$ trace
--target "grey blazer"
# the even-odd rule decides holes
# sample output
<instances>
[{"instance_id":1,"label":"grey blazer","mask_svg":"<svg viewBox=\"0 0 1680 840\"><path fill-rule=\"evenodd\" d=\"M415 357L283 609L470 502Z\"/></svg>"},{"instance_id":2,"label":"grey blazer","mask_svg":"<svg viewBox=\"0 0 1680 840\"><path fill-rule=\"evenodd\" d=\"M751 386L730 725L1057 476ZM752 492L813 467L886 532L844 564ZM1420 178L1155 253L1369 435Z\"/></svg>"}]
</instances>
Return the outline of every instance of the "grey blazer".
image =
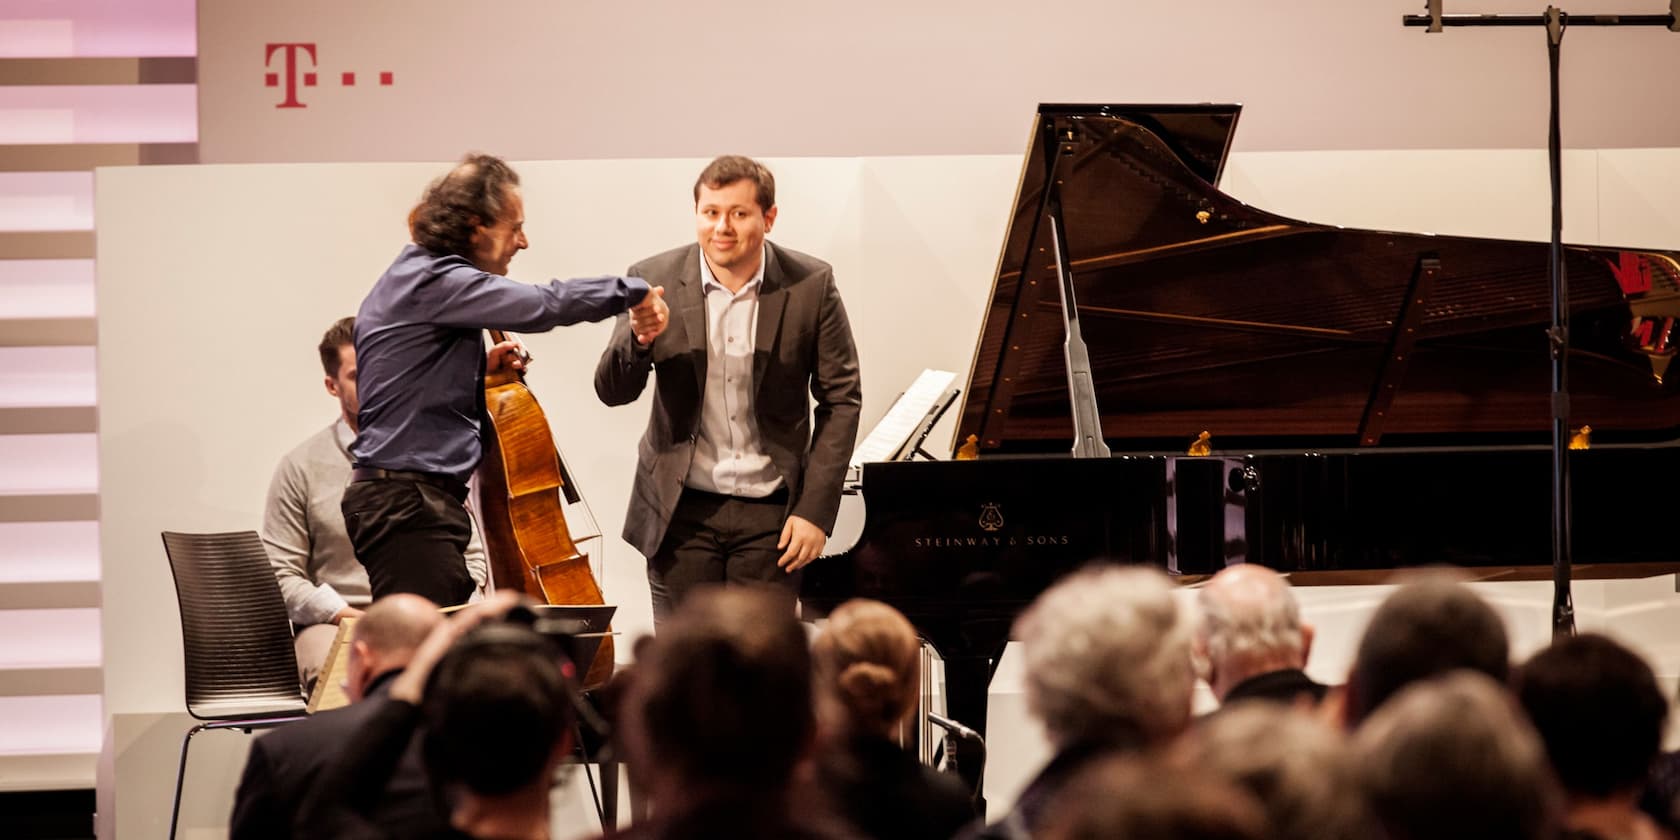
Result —
<instances>
[{"instance_id":1,"label":"grey blazer","mask_svg":"<svg viewBox=\"0 0 1680 840\"><path fill-rule=\"evenodd\" d=\"M859 426L861 387L856 350L846 313L827 262L772 244L768 246L763 284L760 291L754 359L755 412L764 448L789 490L788 514L799 515L831 533L838 510L842 484ZM650 371L657 370L654 401L648 426L638 448L638 464L622 536L646 557L654 556L663 539L692 462L708 362L705 303L701 290L699 245L691 244L650 257L630 267L627 274L664 287L672 321L648 348L636 344L627 315L619 315L611 341L597 366L595 392L608 406L632 403L645 389Z\"/></svg>"}]
</instances>

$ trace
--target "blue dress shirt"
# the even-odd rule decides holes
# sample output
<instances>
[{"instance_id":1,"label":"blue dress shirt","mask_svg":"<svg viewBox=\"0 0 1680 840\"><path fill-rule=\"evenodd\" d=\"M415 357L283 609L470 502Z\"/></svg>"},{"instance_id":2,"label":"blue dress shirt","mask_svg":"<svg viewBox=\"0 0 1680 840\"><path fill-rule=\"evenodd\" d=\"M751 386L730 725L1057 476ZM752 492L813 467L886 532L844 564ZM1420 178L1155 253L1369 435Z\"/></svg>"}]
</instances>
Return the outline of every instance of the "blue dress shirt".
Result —
<instances>
[{"instance_id":1,"label":"blue dress shirt","mask_svg":"<svg viewBox=\"0 0 1680 840\"><path fill-rule=\"evenodd\" d=\"M540 333L558 326L613 317L640 302L648 292L648 283L638 278L598 277L531 285L482 271L460 256L439 255L413 244L405 246L362 303L353 329L358 368L359 432L350 450L358 466L440 474L466 482L482 457L480 425L484 413L485 329Z\"/></svg>"}]
</instances>

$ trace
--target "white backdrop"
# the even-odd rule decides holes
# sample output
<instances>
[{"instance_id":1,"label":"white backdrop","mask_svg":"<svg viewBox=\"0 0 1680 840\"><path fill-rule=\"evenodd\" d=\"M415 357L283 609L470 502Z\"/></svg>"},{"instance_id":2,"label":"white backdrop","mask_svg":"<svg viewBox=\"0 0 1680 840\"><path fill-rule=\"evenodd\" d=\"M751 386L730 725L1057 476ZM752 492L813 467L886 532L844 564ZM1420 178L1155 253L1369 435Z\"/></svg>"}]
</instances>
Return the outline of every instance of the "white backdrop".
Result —
<instances>
[{"instance_id":1,"label":"white backdrop","mask_svg":"<svg viewBox=\"0 0 1680 840\"><path fill-rule=\"evenodd\" d=\"M158 531L255 529L268 477L279 455L333 418L337 405L322 392L314 345L329 322L351 312L405 239L405 215L426 182L446 167L435 164L285 164L102 169L97 180L100 443L107 753L101 766L101 819L143 827L118 836L149 836L167 812L173 737L150 717L182 710L179 625ZM776 241L832 260L859 344L865 389L864 428L868 429L899 390L924 366L966 372L1020 165L1012 156L770 159L781 183ZM1265 208L1314 220L1393 229L1544 239L1547 216L1544 157L1528 151L1239 154L1227 168L1227 191ZM619 271L639 257L691 240L690 186L700 159L521 163L532 249L515 258L513 275L529 279ZM590 375L608 334L603 323L527 337L538 360L529 377L605 533L605 595L621 607L617 628L631 638L649 628L643 561L617 538L647 406L607 409L594 398ZM1673 150L1574 151L1569 158L1568 229L1572 241L1680 249L1680 153ZM128 734L124 718L152 728L144 737ZM122 803L110 806L113 772ZM226 815L212 802L206 820Z\"/></svg>"},{"instance_id":2,"label":"white backdrop","mask_svg":"<svg viewBox=\"0 0 1680 840\"><path fill-rule=\"evenodd\" d=\"M100 171L100 378L104 564L107 598L107 694L110 711L171 709L179 706L173 595L157 531L255 528L269 475L280 454L331 419L337 406L322 390L314 346L332 320L350 313L405 240L406 213L439 164L212 166ZM776 161L781 209L773 239L833 261L861 350L867 425L923 366L966 371L1003 221L1014 190L1015 162L1001 157L870 161L851 159ZM704 160L522 164L531 249L514 259L513 275L532 279L620 272L639 257L692 240L690 184ZM621 607L619 628L632 635L650 624L642 559L617 538L648 405L607 408L592 393L592 373L610 329L606 322L525 337L537 360L528 377L606 535L606 591ZM158 651L142 661L126 651Z\"/></svg>"}]
</instances>

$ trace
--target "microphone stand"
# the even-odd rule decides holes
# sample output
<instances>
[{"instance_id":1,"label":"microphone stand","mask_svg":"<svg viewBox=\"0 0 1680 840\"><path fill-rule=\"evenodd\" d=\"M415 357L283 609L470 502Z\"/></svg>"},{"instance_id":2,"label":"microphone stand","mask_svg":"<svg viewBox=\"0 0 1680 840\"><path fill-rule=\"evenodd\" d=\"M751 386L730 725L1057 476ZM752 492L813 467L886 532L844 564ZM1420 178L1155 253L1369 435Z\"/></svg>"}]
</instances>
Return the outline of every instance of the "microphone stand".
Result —
<instances>
[{"instance_id":1,"label":"microphone stand","mask_svg":"<svg viewBox=\"0 0 1680 840\"><path fill-rule=\"evenodd\" d=\"M1553 638L1575 634L1575 621L1571 591L1572 546L1570 537L1571 515L1569 437L1569 397L1567 368L1569 348L1569 296L1561 243L1562 207L1559 77L1561 38L1569 26L1661 26L1680 33L1680 0L1669 0L1669 14L1571 16L1549 5L1543 15L1444 15L1443 0L1426 0L1426 14L1402 16L1404 27L1427 27L1427 32L1442 32L1444 27L1543 26L1547 33L1550 85L1550 115L1548 149L1552 208L1549 275L1551 283L1551 325L1547 333L1551 355L1552 483L1552 534L1554 595L1552 617Z\"/></svg>"}]
</instances>

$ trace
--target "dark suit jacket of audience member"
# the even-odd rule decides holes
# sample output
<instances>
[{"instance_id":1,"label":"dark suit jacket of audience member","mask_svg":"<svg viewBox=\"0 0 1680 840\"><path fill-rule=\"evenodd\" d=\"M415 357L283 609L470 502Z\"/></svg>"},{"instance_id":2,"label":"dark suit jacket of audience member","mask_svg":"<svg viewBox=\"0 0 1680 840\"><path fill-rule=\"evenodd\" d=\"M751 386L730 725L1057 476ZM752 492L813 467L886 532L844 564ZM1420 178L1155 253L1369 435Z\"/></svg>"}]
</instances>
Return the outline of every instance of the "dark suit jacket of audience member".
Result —
<instances>
[{"instance_id":1,"label":"dark suit jacket of audience member","mask_svg":"<svg viewBox=\"0 0 1680 840\"><path fill-rule=\"evenodd\" d=\"M389 684L397 672L393 671L376 678L363 702L319 713L307 719L279 727L254 740L238 790L230 826L229 840L266 840L276 838L337 836L331 826L298 826L294 835L293 822L311 783L380 706L385 705ZM441 823L429 794L416 743L402 759L378 807L381 823L392 827L394 837L432 836L448 827Z\"/></svg>"},{"instance_id":2,"label":"dark suit jacket of audience member","mask_svg":"<svg viewBox=\"0 0 1680 840\"><path fill-rule=\"evenodd\" d=\"M861 833L875 840L948 840L976 819L969 791L958 778L922 764L897 744L885 738L861 736L834 745L821 754L817 767L817 782L832 804L832 809Z\"/></svg>"},{"instance_id":3,"label":"dark suit jacket of audience member","mask_svg":"<svg viewBox=\"0 0 1680 840\"><path fill-rule=\"evenodd\" d=\"M724 797L712 800L678 814L658 815L625 829L605 834L602 840L716 840L723 837L732 840L864 840L841 822L829 816L826 810L808 805L809 797L797 795L784 800Z\"/></svg>"},{"instance_id":4,"label":"dark suit jacket of audience member","mask_svg":"<svg viewBox=\"0 0 1680 840\"><path fill-rule=\"evenodd\" d=\"M1645 788L1640 798L1639 807L1662 827L1671 833L1680 836L1680 752L1662 752L1653 763Z\"/></svg>"},{"instance_id":5,"label":"dark suit jacket of audience member","mask_svg":"<svg viewBox=\"0 0 1680 840\"><path fill-rule=\"evenodd\" d=\"M1141 739L1129 733L1112 733L1110 737L1077 741L1058 751L1021 793L1012 809L1002 820L962 834L963 840L1026 840L1037 835L1043 828L1058 795L1079 772L1092 762L1111 755L1135 753L1143 749Z\"/></svg>"},{"instance_id":6,"label":"dark suit jacket of audience member","mask_svg":"<svg viewBox=\"0 0 1680 840\"><path fill-rule=\"evenodd\" d=\"M1323 700L1329 687L1312 679L1299 669L1283 669L1254 676L1238 684L1228 692L1221 705L1227 706L1240 701L1252 699L1262 699L1294 704L1305 696L1315 705Z\"/></svg>"}]
</instances>

